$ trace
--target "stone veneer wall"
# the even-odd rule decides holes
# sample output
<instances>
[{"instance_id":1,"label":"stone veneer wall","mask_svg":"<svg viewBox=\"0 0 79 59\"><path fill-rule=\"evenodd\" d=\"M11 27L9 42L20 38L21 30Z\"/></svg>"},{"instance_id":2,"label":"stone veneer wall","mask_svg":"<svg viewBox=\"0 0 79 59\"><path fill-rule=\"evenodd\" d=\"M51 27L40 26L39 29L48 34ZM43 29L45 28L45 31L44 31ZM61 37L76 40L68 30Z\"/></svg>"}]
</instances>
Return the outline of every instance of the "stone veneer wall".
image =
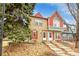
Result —
<instances>
[{"instance_id":1,"label":"stone veneer wall","mask_svg":"<svg viewBox=\"0 0 79 59\"><path fill-rule=\"evenodd\" d=\"M30 17L31 21L30 22L30 26L29 26L31 30L36 30L38 33L38 39L36 39L37 42L41 42L43 38L43 34L42 36L43 30L47 30L47 19L43 19L34 17ZM41 20L42 22L42 26L35 25L35 20ZM47 34L46 35L47 37ZM33 39L32 38L32 40L33 40Z\"/></svg>"}]
</instances>

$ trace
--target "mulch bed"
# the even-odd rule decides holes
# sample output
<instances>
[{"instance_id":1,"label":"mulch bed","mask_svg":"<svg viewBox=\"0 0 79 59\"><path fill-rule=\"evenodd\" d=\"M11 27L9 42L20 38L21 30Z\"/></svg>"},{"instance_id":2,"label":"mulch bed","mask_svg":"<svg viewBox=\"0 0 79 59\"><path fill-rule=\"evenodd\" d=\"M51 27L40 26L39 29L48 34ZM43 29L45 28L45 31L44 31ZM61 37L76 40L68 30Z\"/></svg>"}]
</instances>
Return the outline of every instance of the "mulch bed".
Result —
<instances>
[{"instance_id":1,"label":"mulch bed","mask_svg":"<svg viewBox=\"0 0 79 59\"><path fill-rule=\"evenodd\" d=\"M12 44L9 46L3 48L3 56L55 56L56 55L55 52L50 49L43 43L37 43L33 44L25 43L20 43L18 44Z\"/></svg>"}]
</instances>

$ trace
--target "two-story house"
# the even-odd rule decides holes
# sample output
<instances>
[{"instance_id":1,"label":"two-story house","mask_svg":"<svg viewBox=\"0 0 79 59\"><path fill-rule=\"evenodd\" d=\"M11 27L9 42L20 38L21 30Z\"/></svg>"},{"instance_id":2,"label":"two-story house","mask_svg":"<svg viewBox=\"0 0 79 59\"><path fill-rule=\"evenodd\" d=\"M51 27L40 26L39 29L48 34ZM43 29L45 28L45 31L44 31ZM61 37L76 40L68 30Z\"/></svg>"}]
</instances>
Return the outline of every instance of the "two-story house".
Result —
<instances>
[{"instance_id":1,"label":"two-story house","mask_svg":"<svg viewBox=\"0 0 79 59\"><path fill-rule=\"evenodd\" d=\"M67 38L71 38L70 37L72 38L73 34L72 36L72 32L70 32L70 28L68 28L66 24L64 22L62 18L58 12L57 11L48 18L44 18L40 13L36 13L34 16L30 16L31 21L30 22L29 28L31 29L31 38L32 40L37 42L48 41L59 40L63 40ZM68 26L72 27L74 33L76 33L76 31L74 30L76 30L74 25L70 25ZM25 24L25 21L24 22Z\"/></svg>"},{"instance_id":2,"label":"two-story house","mask_svg":"<svg viewBox=\"0 0 79 59\"><path fill-rule=\"evenodd\" d=\"M66 26L63 21L62 18L58 12L56 11L53 15L48 18L48 40L62 40L62 32L67 29Z\"/></svg>"},{"instance_id":3,"label":"two-story house","mask_svg":"<svg viewBox=\"0 0 79 59\"><path fill-rule=\"evenodd\" d=\"M47 35L42 32L45 30L47 30L47 25L48 19L43 17L40 13L36 13L34 16L30 16L31 21L30 22L30 26L29 26L31 30L31 37L33 41L41 42L43 38L44 37ZM43 34L44 34L44 35L43 36Z\"/></svg>"},{"instance_id":4,"label":"two-story house","mask_svg":"<svg viewBox=\"0 0 79 59\"><path fill-rule=\"evenodd\" d=\"M43 18L43 17L40 13L36 13L35 15L30 17L30 19L31 17L30 28L32 32L32 39L36 41L44 41L42 40L47 41L58 40L62 40L62 30L63 32L66 28L66 26L63 22L62 18L57 11L53 14L53 15L48 18Z\"/></svg>"}]
</instances>

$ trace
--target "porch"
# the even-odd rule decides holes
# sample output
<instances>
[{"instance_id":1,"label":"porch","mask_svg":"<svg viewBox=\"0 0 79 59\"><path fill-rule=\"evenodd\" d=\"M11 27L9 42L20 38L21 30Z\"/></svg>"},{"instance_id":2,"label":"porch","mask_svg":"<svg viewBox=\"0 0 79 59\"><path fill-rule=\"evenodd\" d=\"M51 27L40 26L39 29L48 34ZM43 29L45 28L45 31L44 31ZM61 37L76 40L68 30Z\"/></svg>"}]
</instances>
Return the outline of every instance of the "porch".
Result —
<instances>
[{"instance_id":1,"label":"porch","mask_svg":"<svg viewBox=\"0 0 79 59\"><path fill-rule=\"evenodd\" d=\"M45 41L51 41L58 40L58 41L62 40L62 35L61 31L49 30L43 30L42 33L42 40Z\"/></svg>"}]
</instances>

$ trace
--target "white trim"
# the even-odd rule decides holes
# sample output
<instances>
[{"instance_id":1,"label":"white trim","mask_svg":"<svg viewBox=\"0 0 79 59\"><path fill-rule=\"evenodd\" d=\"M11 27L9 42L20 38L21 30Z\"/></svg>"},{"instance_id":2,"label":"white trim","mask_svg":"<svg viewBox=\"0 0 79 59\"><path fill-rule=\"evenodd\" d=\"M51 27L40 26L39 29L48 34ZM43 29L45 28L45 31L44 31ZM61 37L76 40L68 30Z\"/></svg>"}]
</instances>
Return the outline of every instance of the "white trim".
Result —
<instances>
[{"instance_id":1,"label":"white trim","mask_svg":"<svg viewBox=\"0 0 79 59\"><path fill-rule=\"evenodd\" d=\"M48 38L49 41L52 41L52 38Z\"/></svg>"},{"instance_id":2,"label":"white trim","mask_svg":"<svg viewBox=\"0 0 79 59\"><path fill-rule=\"evenodd\" d=\"M46 40L46 38L43 38L43 40Z\"/></svg>"}]
</instances>

